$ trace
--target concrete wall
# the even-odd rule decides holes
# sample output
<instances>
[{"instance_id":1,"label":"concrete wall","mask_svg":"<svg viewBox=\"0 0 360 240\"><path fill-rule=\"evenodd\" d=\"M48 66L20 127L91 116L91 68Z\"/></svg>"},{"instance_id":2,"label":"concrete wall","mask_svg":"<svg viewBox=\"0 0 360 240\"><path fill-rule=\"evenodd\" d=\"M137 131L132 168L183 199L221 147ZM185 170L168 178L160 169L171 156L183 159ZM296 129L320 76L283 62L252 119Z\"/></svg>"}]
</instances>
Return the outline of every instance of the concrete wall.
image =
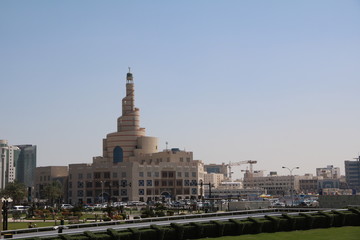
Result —
<instances>
[{"instance_id":1,"label":"concrete wall","mask_svg":"<svg viewBox=\"0 0 360 240\"><path fill-rule=\"evenodd\" d=\"M270 202L268 201L241 201L237 202L229 202L229 211L245 210L256 209L260 209L269 208L270 206Z\"/></svg>"},{"instance_id":2,"label":"concrete wall","mask_svg":"<svg viewBox=\"0 0 360 240\"><path fill-rule=\"evenodd\" d=\"M350 205L356 205L360 206L360 195L320 195L319 198L319 207L322 208L343 208Z\"/></svg>"}]
</instances>

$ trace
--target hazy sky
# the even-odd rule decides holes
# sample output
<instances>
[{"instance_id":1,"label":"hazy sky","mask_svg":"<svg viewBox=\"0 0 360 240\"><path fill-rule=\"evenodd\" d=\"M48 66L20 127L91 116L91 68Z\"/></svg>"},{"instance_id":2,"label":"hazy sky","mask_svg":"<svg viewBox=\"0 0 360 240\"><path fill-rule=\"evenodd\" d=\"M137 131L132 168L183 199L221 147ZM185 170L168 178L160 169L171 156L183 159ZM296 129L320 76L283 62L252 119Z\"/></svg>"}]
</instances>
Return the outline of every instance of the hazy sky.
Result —
<instances>
[{"instance_id":1,"label":"hazy sky","mask_svg":"<svg viewBox=\"0 0 360 240\"><path fill-rule=\"evenodd\" d=\"M212 0L196 1L33 1L1 0L0 8L0 139L6 139L11 144L35 144L38 148L38 166L91 162L93 156L102 155L102 140L108 133L116 131L116 121L121 113L121 101L125 93L125 78L129 65L134 75L136 102L141 114L141 126L147 128L147 135L159 137L160 149L164 149L166 140L170 146L194 152L194 158L209 163L234 162L252 159L259 162L253 167L259 170L276 171L280 174L288 174L280 166L301 167L293 173L315 173L315 168L333 164L344 172L344 160L355 158L360 151L360 1L345 0L307 1L219 1ZM238 172L247 166L232 169Z\"/></svg>"}]
</instances>

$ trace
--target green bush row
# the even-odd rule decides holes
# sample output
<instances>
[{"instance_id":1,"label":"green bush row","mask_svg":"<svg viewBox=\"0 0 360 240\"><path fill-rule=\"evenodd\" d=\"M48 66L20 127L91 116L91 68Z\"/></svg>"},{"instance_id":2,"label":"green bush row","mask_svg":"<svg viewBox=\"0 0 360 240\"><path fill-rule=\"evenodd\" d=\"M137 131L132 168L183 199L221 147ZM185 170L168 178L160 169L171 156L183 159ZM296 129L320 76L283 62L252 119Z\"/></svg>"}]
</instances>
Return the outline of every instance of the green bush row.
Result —
<instances>
[{"instance_id":1,"label":"green bush row","mask_svg":"<svg viewBox=\"0 0 360 240\"><path fill-rule=\"evenodd\" d=\"M242 220L232 219L225 221L195 222L187 224L180 224L172 223L168 226L152 225L146 228L131 228L119 231L110 228L105 232L94 232L86 231L82 234L72 235L63 234L58 237L48 238L43 238L47 240L111 240L115 239L120 240L175 240L194 239L210 237L232 236L246 234L253 234L255 233L300 230L304 230L316 228L324 228L346 226L360 226L360 213L359 209L349 209L346 211L340 211L309 213L302 213L295 215L282 214L281 216L266 216L263 218L255 218L251 217ZM30 240L37 240L35 237Z\"/></svg>"}]
</instances>

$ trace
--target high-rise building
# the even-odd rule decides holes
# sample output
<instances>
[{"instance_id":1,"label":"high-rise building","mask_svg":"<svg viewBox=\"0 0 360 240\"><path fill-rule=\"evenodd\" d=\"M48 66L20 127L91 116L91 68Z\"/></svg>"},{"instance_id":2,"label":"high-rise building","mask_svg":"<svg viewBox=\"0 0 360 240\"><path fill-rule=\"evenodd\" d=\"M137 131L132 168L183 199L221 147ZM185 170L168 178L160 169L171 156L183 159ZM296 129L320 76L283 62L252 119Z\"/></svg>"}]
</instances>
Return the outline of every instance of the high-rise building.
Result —
<instances>
[{"instance_id":1,"label":"high-rise building","mask_svg":"<svg viewBox=\"0 0 360 240\"><path fill-rule=\"evenodd\" d=\"M1 155L0 160L1 160L0 167L0 187L1 189L5 188L6 184L10 182L14 182L16 174L16 168L15 168L17 164L20 152L20 150L18 147L9 145L7 140L0 140L0 153Z\"/></svg>"},{"instance_id":2,"label":"high-rise building","mask_svg":"<svg viewBox=\"0 0 360 240\"><path fill-rule=\"evenodd\" d=\"M34 174L36 166L36 149L37 149L35 145L17 145L17 147L21 150L20 153L16 166L16 180L23 183L28 187L32 187L34 184L33 180L34 178Z\"/></svg>"},{"instance_id":3,"label":"high-rise building","mask_svg":"<svg viewBox=\"0 0 360 240\"><path fill-rule=\"evenodd\" d=\"M140 127L140 113L139 109L135 107L135 100L133 74L129 72L126 78L126 95L122 100L122 113L117 122L117 132L109 133L103 141L103 155L98 157L94 157L92 164L69 164L69 171L68 194L68 202L73 204L82 203L92 203L108 201L154 201L163 200L168 198L175 199L193 199L199 197L199 181L203 180L204 168L202 161L194 160L192 152L181 151L177 148L168 149L159 152L157 138L146 136L145 129Z\"/></svg>"},{"instance_id":4,"label":"high-rise building","mask_svg":"<svg viewBox=\"0 0 360 240\"><path fill-rule=\"evenodd\" d=\"M356 161L345 161L345 171L346 181L348 185L348 187L357 191L358 193L360 190L360 160L359 162L360 157L360 156L359 156Z\"/></svg>"}]
</instances>

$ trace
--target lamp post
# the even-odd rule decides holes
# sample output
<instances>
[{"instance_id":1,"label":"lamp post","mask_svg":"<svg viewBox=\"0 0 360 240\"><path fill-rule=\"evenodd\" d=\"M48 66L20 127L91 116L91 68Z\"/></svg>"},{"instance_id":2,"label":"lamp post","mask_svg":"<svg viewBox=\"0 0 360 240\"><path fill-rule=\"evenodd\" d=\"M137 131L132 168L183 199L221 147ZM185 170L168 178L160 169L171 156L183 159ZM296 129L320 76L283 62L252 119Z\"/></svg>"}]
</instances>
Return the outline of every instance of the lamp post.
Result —
<instances>
[{"instance_id":1,"label":"lamp post","mask_svg":"<svg viewBox=\"0 0 360 240\"><path fill-rule=\"evenodd\" d=\"M101 182L102 190L101 194L102 198L101 202L103 205L104 201L104 185L105 181L99 181Z\"/></svg>"},{"instance_id":2,"label":"lamp post","mask_svg":"<svg viewBox=\"0 0 360 240\"><path fill-rule=\"evenodd\" d=\"M290 173L290 175L291 180L290 187L291 201L292 205L290 206L293 206L293 188L292 189L293 183L293 178L292 171L295 169L299 169L299 167L295 167L291 169L287 167L283 166L281 167L287 169L288 169Z\"/></svg>"}]
</instances>

